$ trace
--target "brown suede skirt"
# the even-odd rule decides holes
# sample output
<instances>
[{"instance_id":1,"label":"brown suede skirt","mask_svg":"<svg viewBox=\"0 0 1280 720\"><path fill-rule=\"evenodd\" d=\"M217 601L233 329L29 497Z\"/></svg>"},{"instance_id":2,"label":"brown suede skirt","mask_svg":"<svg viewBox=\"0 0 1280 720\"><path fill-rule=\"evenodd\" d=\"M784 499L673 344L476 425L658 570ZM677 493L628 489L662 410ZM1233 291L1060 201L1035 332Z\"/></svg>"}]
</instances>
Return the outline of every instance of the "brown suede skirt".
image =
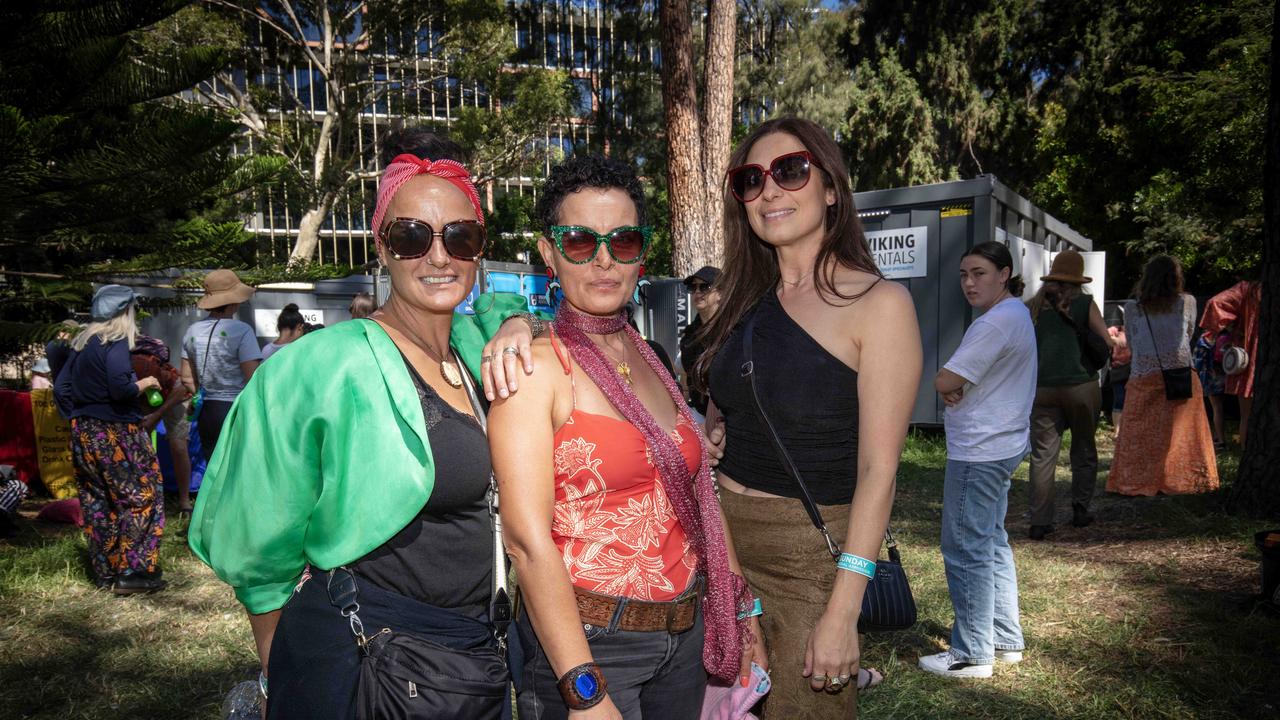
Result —
<instances>
[{"instance_id":1,"label":"brown suede skirt","mask_svg":"<svg viewBox=\"0 0 1280 720\"><path fill-rule=\"evenodd\" d=\"M760 620L767 646L773 687L766 700L760 717L764 720L820 720L857 717L857 692L853 684L835 695L810 689L809 680L802 676L807 638L825 609L832 592L836 570L822 535L815 529L799 499L751 497L721 489L721 503L743 573L753 592L762 600L764 613ZM830 533L840 541L846 536L850 505L819 506Z\"/></svg>"}]
</instances>

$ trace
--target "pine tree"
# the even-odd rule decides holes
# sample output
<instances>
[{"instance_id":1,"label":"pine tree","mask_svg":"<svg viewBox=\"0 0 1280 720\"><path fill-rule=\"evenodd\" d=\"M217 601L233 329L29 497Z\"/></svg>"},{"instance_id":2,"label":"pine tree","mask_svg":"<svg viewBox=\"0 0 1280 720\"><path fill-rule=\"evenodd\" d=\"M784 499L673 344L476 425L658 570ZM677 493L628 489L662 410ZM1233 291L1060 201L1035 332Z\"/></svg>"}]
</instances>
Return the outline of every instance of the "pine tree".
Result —
<instances>
[{"instance_id":1,"label":"pine tree","mask_svg":"<svg viewBox=\"0 0 1280 720\"><path fill-rule=\"evenodd\" d=\"M0 50L0 185L0 251L4 279L0 287L0 316L7 322L0 334L7 350L41 334L38 327L65 317L67 305L86 300L91 279L120 272L217 263L236 252L246 239L239 221L213 222L198 212L270 176L275 167L270 160L247 161L230 156L236 126L206 110L173 100L176 94L211 75L226 62L223 50L207 46L159 49L148 44L147 32L188 4L177 0L100 1L33 0L2 5L0 20L8 38Z\"/></svg>"}]
</instances>

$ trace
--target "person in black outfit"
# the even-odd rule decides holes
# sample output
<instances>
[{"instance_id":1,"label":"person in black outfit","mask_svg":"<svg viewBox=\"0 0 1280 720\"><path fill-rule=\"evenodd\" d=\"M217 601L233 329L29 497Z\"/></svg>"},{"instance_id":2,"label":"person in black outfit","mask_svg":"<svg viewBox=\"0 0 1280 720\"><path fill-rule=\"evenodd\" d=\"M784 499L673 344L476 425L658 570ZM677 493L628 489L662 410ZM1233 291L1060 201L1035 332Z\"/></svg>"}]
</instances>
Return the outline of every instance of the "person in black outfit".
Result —
<instances>
[{"instance_id":1,"label":"person in black outfit","mask_svg":"<svg viewBox=\"0 0 1280 720\"><path fill-rule=\"evenodd\" d=\"M715 316L693 337L707 348L695 367L695 379L707 383L712 399L706 418L709 438L723 416L726 442L717 473L722 509L748 584L763 606L762 624L773 684L762 718L855 717L857 690L875 683L880 674L861 667L857 623L863 595L881 546L894 497L894 480L922 373L921 339L910 293L903 285L884 281L866 245L841 151L826 131L806 119L784 118L763 123L733 152L725 195L725 270L716 284L723 297ZM817 503L833 538L844 549L837 568L826 543L810 522L798 484L784 468L754 401L753 376L761 406ZM752 325L752 351L743 346L747 325ZM755 371L743 376L748 360Z\"/></svg>"},{"instance_id":2,"label":"person in black outfit","mask_svg":"<svg viewBox=\"0 0 1280 720\"><path fill-rule=\"evenodd\" d=\"M687 389L687 396L689 405L705 416L707 410L708 398L704 389L689 381L696 365L704 350L704 345L695 340L699 330L715 315L720 303L720 292L716 286L721 270L713 266L705 266L683 280L691 295L692 304L698 316L685 328L680 340L680 360Z\"/></svg>"}]
</instances>

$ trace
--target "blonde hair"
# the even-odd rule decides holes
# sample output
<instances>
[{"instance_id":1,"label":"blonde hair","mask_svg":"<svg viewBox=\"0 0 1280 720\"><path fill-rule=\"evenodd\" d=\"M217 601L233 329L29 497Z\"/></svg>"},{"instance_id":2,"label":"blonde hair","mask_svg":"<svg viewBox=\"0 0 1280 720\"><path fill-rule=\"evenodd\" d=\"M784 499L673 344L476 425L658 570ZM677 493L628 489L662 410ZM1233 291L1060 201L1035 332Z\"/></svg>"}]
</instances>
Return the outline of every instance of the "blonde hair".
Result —
<instances>
[{"instance_id":1,"label":"blonde hair","mask_svg":"<svg viewBox=\"0 0 1280 720\"><path fill-rule=\"evenodd\" d=\"M72 349L78 352L83 351L91 338L98 337L101 343L105 344L121 340L126 340L130 350L134 349L136 343L137 329L135 318L135 305L131 303L127 309L110 320L91 322L75 337L71 344Z\"/></svg>"},{"instance_id":2,"label":"blonde hair","mask_svg":"<svg viewBox=\"0 0 1280 720\"><path fill-rule=\"evenodd\" d=\"M1068 311L1071 302L1076 297L1083 294L1082 285L1057 281L1045 281L1030 300L1026 303L1033 321L1037 321L1042 310L1055 307L1064 312Z\"/></svg>"}]
</instances>

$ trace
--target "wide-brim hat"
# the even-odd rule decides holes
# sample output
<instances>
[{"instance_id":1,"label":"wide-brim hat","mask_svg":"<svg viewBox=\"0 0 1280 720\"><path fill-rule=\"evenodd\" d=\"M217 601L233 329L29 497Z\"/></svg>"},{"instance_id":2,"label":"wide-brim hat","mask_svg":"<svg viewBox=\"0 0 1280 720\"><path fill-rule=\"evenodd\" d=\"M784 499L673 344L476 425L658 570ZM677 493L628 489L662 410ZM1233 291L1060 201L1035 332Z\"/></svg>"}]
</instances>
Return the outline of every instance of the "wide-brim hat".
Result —
<instances>
[{"instance_id":1,"label":"wide-brim hat","mask_svg":"<svg viewBox=\"0 0 1280 720\"><path fill-rule=\"evenodd\" d=\"M255 292L255 288L243 283L233 271L225 269L220 269L211 272L205 277L203 283L205 294L197 303L197 307L201 309L212 309L234 304L242 303L250 298Z\"/></svg>"},{"instance_id":2,"label":"wide-brim hat","mask_svg":"<svg viewBox=\"0 0 1280 720\"><path fill-rule=\"evenodd\" d=\"M1079 252L1072 250L1066 250L1057 254L1051 263L1050 274L1041 277L1042 282L1054 281L1072 284L1081 285L1092 282L1092 278L1084 275L1084 258Z\"/></svg>"},{"instance_id":3,"label":"wide-brim hat","mask_svg":"<svg viewBox=\"0 0 1280 720\"><path fill-rule=\"evenodd\" d=\"M103 322L111 320L126 310L135 301L136 295L131 288L116 284L102 285L94 294L91 303L91 319L96 322Z\"/></svg>"}]
</instances>

